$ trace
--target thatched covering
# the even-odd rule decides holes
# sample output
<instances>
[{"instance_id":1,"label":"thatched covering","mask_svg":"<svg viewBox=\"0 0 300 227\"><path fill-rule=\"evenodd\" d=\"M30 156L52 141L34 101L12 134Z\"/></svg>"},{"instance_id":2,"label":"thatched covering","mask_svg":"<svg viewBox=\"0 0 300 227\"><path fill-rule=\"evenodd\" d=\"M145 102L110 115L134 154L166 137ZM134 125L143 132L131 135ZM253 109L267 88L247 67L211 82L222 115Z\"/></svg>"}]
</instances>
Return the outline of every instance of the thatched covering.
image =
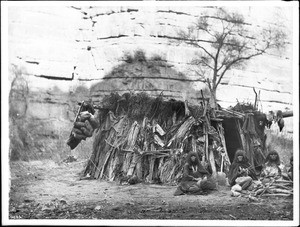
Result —
<instances>
[{"instance_id":1,"label":"thatched covering","mask_svg":"<svg viewBox=\"0 0 300 227\"><path fill-rule=\"evenodd\" d=\"M149 182L175 183L180 179L185 158L188 152L193 151L197 152L210 171L214 172L218 171L221 158L215 146L209 155L209 146L212 147L211 140L215 139L219 142L218 146L222 146L222 139L217 129L210 125L209 114L209 109L207 105L200 106L188 106L187 102L172 100L164 100L162 95L157 98L151 98L147 94L143 93L134 94L126 93L121 96L115 93L104 98L99 113L99 117L100 127L96 133L93 148L93 152L84 174L89 174L93 177L112 181L126 177L134 177L140 181ZM228 158L224 167L228 168ZM212 163L215 158L218 161Z\"/></svg>"},{"instance_id":2,"label":"thatched covering","mask_svg":"<svg viewBox=\"0 0 300 227\"><path fill-rule=\"evenodd\" d=\"M253 166L258 167L264 162L266 150L264 145L266 137L264 131L266 116L258 111L246 108L246 110L225 109L213 111L205 99L197 106L189 105L187 101L165 100L162 94L156 98L151 97L145 93L126 93L121 96L117 93L113 93L104 98L98 112L98 118L100 126L96 131L92 155L85 170L85 174L97 179L103 179L111 181L123 179L147 182L176 183L180 180L185 159L189 152L197 152L205 168L214 175L220 171L222 156L224 156L224 167L223 172L227 173L236 150L240 148L245 150L249 159Z\"/></svg>"}]
</instances>

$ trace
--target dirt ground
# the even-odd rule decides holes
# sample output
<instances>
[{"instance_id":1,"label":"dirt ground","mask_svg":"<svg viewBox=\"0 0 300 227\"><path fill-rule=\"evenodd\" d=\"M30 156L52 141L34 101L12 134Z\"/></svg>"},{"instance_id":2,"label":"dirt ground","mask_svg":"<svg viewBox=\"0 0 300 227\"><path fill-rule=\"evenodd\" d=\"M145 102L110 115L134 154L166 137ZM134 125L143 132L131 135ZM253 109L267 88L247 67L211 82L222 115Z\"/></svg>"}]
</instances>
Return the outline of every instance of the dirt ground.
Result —
<instances>
[{"instance_id":1,"label":"dirt ground","mask_svg":"<svg viewBox=\"0 0 300 227\"><path fill-rule=\"evenodd\" d=\"M230 188L224 186L208 195L192 195L172 196L177 186L146 184L124 185L120 185L115 182L81 179L81 173L84 169L85 162L79 161L68 163L62 163L58 164L51 161L33 161L29 162L14 162L10 163L11 175L11 185L9 195L9 219L141 219L218 220L293 220L293 199L279 197L262 199L258 201L251 201L246 197L231 197Z\"/></svg>"}]
</instances>

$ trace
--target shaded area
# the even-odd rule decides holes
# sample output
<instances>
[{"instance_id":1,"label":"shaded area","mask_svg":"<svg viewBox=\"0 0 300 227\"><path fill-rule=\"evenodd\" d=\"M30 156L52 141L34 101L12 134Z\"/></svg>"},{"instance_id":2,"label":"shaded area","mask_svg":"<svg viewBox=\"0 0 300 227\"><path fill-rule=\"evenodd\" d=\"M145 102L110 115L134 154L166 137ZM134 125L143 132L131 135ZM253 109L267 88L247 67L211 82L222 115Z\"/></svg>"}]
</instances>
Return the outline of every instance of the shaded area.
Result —
<instances>
[{"instance_id":1,"label":"shaded area","mask_svg":"<svg viewBox=\"0 0 300 227\"><path fill-rule=\"evenodd\" d=\"M226 146L229 158L232 163L235 153L238 148L243 148L243 143L242 145L241 137L238 130L236 123L237 119L231 118L227 118L229 119L225 119L222 123L224 128L224 134L226 142Z\"/></svg>"},{"instance_id":2,"label":"shaded area","mask_svg":"<svg viewBox=\"0 0 300 227\"><path fill-rule=\"evenodd\" d=\"M144 92L152 96L157 97L163 92L163 96L166 98L172 98L182 100L186 99L199 104L201 95L200 92L194 89L193 84L198 81L191 79L175 69L173 65L170 64L159 55L155 55L149 58L145 54L143 50L136 50L134 54L126 53L123 57L123 63L114 67L103 79L103 81L91 86L90 93L95 103L99 103L101 98L113 92L121 94L129 91L134 92ZM205 98L209 96L209 92L205 88L204 93Z\"/></svg>"}]
</instances>

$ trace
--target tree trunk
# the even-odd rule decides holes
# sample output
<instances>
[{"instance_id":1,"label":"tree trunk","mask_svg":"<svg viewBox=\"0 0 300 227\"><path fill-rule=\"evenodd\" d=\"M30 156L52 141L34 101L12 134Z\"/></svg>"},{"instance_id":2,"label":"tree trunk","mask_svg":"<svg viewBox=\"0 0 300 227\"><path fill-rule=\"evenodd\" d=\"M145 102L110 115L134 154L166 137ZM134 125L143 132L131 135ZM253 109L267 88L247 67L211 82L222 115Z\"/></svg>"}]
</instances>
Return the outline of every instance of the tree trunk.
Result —
<instances>
[{"instance_id":1,"label":"tree trunk","mask_svg":"<svg viewBox=\"0 0 300 227\"><path fill-rule=\"evenodd\" d=\"M210 100L209 104L210 102L210 107L214 109L217 109L216 93L216 88L212 88L214 89L210 89L211 97L210 96Z\"/></svg>"}]
</instances>

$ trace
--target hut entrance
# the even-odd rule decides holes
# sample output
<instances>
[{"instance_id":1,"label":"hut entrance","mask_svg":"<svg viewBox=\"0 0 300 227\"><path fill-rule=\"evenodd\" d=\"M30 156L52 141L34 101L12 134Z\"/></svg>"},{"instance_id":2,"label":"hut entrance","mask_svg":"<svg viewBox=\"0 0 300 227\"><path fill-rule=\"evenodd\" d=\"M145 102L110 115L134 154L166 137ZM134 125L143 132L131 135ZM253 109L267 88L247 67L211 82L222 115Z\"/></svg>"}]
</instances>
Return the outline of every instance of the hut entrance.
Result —
<instances>
[{"instance_id":1,"label":"hut entrance","mask_svg":"<svg viewBox=\"0 0 300 227\"><path fill-rule=\"evenodd\" d=\"M226 146L229 158L232 164L234 158L235 152L238 148L243 148L241 137L239 133L238 127L235 118L227 118L223 120L222 124L224 129L225 135Z\"/></svg>"}]
</instances>

